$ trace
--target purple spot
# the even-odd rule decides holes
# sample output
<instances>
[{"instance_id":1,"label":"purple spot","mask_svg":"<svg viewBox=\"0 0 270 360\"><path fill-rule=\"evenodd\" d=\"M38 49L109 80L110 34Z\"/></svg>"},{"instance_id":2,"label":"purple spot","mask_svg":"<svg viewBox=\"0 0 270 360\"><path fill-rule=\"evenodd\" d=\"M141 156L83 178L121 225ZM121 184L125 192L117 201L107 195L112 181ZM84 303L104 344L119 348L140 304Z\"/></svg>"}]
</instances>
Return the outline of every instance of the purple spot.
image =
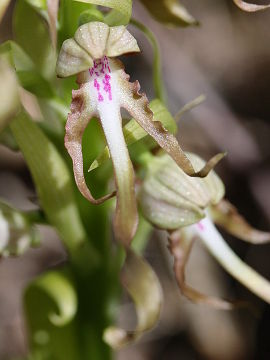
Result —
<instances>
[{"instance_id":1,"label":"purple spot","mask_svg":"<svg viewBox=\"0 0 270 360\"><path fill-rule=\"evenodd\" d=\"M94 87L97 88L98 92L100 89L100 85L97 80L96 78L94 81Z\"/></svg>"},{"instance_id":2,"label":"purple spot","mask_svg":"<svg viewBox=\"0 0 270 360\"><path fill-rule=\"evenodd\" d=\"M98 100L99 102L103 102L104 99L101 93L98 93Z\"/></svg>"},{"instance_id":3,"label":"purple spot","mask_svg":"<svg viewBox=\"0 0 270 360\"><path fill-rule=\"evenodd\" d=\"M201 223L203 222L199 222L198 224L197 222L197 228L198 226L199 230L204 231L205 230L205 226Z\"/></svg>"}]
</instances>

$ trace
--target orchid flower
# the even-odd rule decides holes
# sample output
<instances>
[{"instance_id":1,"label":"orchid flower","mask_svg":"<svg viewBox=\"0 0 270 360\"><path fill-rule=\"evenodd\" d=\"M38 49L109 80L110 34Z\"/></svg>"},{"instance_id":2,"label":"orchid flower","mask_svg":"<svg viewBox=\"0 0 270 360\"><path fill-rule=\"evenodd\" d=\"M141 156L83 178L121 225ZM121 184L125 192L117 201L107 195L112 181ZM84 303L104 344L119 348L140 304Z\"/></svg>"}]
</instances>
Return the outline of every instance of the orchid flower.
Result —
<instances>
[{"instance_id":1,"label":"orchid flower","mask_svg":"<svg viewBox=\"0 0 270 360\"><path fill-rule=\"evenodd\" d=\"M117 26L111 27L101 22L93 22L82 25L76 32L74 38L64 41L59 56L57 64L57 74L60 78L77 74L78 90L73 90L72 95L71 112L68 116L66 127L65 145L72 159L75 180L82 195L94 204L99 204L117 194L116 210L114 220L114 225L116 236L123 244L128 245L136 232L138 218L134 187L134 172L123 134L120 109L125 108L144 130L153 137L156 141L188 175L198 177L205 177L215 165L224 155L219 154L212 158L203 168L196 172L191 163L182 150L175 137L164 128L161 123L153 118L153 114L148 105L148 100L145 94L139 94L140 86L138 80L133 83L129 82L129 77L124 71L122 63L114 57L127 53L132 53L140 51L135 39L124 26ZM86 184L83 171L83 162L81 141L83 133L88 123L95 116L99 118L105 135L113 165L117 191L97 199L93 197Z\"/></svg>"},{"instance_id":2,"label":"orchid flower","mask_svg":"<svg viewBox=\"0 0 270 360\"><path fill-rule=\"evenodd\" d=\"M149 161L145 179L139 193L139 202L144 215L156 227L167 230L169 241L169 248L174 258L174 268L177 281L181 291L186 297L195 302L210 304L222 309L230 309L244 303L238 302L231 302L203 294L185 283L185 267L195 238L199 238L210 252L225 270L250 290L270 304L270 282L264 278L238 257L228 245L213 223L215 223L242 240L255 244L270 242L270 233L253 229L229 202L224 199L224 186L220 178L213 172L203 179L190 178L165 154L164 154ZM204 161L194 154L187 154L195 169L203 165Z\"/></svg>"}]
</instances>

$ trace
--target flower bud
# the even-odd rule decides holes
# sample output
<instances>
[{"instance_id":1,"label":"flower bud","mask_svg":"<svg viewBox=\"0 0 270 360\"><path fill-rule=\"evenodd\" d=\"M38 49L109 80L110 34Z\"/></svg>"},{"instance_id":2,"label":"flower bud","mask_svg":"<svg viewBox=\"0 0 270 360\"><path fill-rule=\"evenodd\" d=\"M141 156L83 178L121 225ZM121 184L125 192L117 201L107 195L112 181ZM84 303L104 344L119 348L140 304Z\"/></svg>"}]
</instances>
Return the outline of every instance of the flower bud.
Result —
<instances>
[{"instance_id":1,"label":"flower bud","mask_svg":"<svg viewBox=\"0 0 270 360\"><path fill-rule=\"evenodd\" d=\"M164 154L153 159L148 167L145 179L139 193L139 200L144 216L153 224L161 229L172 230L195 223L205 217L204 209L211 204L216 204L223 198L225 190L222 182L215 172L211 171L205 178L194 178L186 175L168 155ZM201 158L194 154L188 153L187 155L191 162L195 170L201 168L205 163Z\"/></svg>"}]
</instances>

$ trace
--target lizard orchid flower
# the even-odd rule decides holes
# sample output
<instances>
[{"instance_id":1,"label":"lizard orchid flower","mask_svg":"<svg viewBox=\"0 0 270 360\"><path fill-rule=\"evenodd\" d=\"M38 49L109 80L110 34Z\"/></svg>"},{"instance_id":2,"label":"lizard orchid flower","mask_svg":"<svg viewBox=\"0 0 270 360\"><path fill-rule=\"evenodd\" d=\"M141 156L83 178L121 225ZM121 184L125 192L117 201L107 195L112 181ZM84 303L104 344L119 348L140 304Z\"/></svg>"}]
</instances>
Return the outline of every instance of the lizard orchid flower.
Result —
<instances>
[{"instance_id":1,"label":"lizard orchid flower","mask_svg":"<svg viewBox=\"0 0 270 360\"><path fill-rule=\"evenodd\" d=\"M114 227L117 238L123 243L128 245L136 232L138 218L134 187L134 172L123 134L120 109L125 108L144 130L152 136L155 140L175 161L188 175L193 176L204 177L224 155L219 154L212 158L203 168L196 172L191 163L182 150L174 136L165 129L159 121L155 121L152 111L148 108L148 100L145 94L139 94L140 86L138 80L133 83L129 82L129 76L125 73L122 63L114 58L125 53L132 53L140 51L135 39L124 26L111 27L101 22L92 22L83 25L76 31L74 38L64 41L57 61L57 73L59 77L65 77L76 74L79 89L72 92L71 112L68 116L66 127L65 145L73 161L73 167L75 179L80 192L92 203L99 204L115 195L115 192L98 199L94 198L86 184L83 171L83 162L81 141L83 133L90 119L95 116L99 118L105 135L114 169L117 199L116 210L114 218Z\"/></svg>"},{"instance_id":2,"label":"lizard orchid flower","mask_svg":"<svg viewBox=\"0 0 270 360\"><path fill-rule=\"evenodd\" d=\"M169 248L174 258L174 269L177 281L181 291L186 297L195 302L210 304L223 309L229 309L242 304L238 302L233 303L225 300L203 294L185 283L185 267L195 238L199 238L224 269L250 290L270 304L270 283L237 256L223 238L215 226L214 222L233 235L249 243L258 244L270 242L270 233L253 229L229 202L224 199L225 190L222 181L213 171L203 179L189 178L165 153L149 162L145 178L139 193L139 201L144 215L154 226L168 231L169 241ZM204 164L203 160L193 154L187 154L195 169L199 168Z\"/></svg>"}]
</instances>

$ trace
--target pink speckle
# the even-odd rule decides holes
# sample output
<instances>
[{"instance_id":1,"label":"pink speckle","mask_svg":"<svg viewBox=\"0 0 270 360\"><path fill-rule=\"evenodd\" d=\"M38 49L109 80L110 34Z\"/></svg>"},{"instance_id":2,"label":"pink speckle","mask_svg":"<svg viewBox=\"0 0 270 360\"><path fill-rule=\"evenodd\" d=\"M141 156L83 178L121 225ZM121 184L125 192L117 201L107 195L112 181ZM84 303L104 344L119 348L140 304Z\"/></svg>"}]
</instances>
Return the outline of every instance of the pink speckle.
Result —
<instances>
[{"instance_id":1,"label":"pink speckle","mask_svg":"<svg viewBox=\"0 0 270 360\"><path fill-rule=\"evenodd\" d=\"M198 224L197 222L197 227L202 231L206 230L205 229L205 226L201 223L203 222L199 222Z\"/></svg>"},{"instance_id":2,"label":"pink speckle","mask_svg":"<svg viewBox=\"0 0 270 360\"><path fill-rule=\"evenodd\" d=\"M111 102L112 98L111 77L109 74L111 71L108 59L105 55L104 58L100 60L94 60L94 64L92 68L89 71L91 77L94 77L94 86L98 94L98 102L102 102L106 96ZM98 80L99 77L102 81L103 87L100 86L100 82Z\"/></svg>"},{"instance_id":3,"label":"pink speckle","mask_svg":"<svg viewBox=\"0 0 270 360\"><path fill-rule=\"evenodd\" d=\"M104 99L101 93L99 93L98 96L98 100L99 102L103 102L104 100Z\"/></svg>"},{"instance_id":4,"label":"pink speckle","mask_svg":"<svg viewBox=\"0 0 270 360\"><path fill-rule=\"evenodd\" d=\"M97 80L96 78L94 81L94 87L97 88L98 92L100 89L100 85Z\"/></svg>"}]
</instances>

